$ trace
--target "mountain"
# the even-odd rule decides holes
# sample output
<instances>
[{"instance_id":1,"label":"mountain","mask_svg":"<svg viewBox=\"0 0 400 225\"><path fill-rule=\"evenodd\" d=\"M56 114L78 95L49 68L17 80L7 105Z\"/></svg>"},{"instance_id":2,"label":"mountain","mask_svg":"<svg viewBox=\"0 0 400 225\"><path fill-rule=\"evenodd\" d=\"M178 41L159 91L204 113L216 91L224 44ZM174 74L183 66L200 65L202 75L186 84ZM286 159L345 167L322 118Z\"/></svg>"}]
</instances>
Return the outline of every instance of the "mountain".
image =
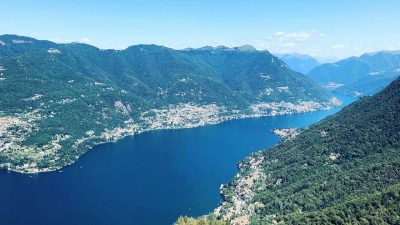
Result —
<instances>
[{"instance_id":1,"label":"mountain","mask_svg":"<svg viewBox=\"0 0 400 225\"><path fill-rule=\"evenodd\" d=\"M335 114L305 129L295 137L285 139L276 146L268 150L256 153L239 163L240 171L231 182L220 189L224 199L220 207L215 210L214 215L220 219L229 220L233 224L400 224L400 85L400 78L394 81L382 91L371 97L364 97Z\"/></svg>"},{"instance_id":2,"label":"mountain","mask_svg":"<svg viewBox=\"0 0 400 225\"><path fill-rule=\"evenodd\" d=\"M233 90L238 93L246 99L250 101L258 100L267 101L276 101L276 99L285 99L285 101L298 98L307 99L311 97L309 92L305 92L304 87L308 87L319 96L325 96L321 89L315 86L313 82L305 76L292 70L278 58L266 51L256 51L253 47L245 46L234 48L229 48L221 46L216 48L204 50L203 48L197 49L191 49L184 51L185 54L195 59L204 63L206 67L211 69L214 74L221 79Z\"/></svg>"},{"instance_id":3,"label":"mountain","mask_svg":"<svg viewBox=\"0 0 400 225\"><path fill-rule=\"evenodd\" d=\"M320 63L314 58L308 55L302 54L292 53L294 54L276 54L276 56L284 62L292 69L296 71L301 73L306 74L310 71L316 67L320 65Z\"/></svg>"},{"instance_id":4,"label":"mountain","mask_svg":"<svg viewBox=\"0 0 400 225\"><path fill-rule=\"evenodd\" d=\"M180 51L157 45L136 45L123 50L104 50L85 44L77 43L61 44L13 35L1 35L0 43L0 167L15 171L29 173L55 170L74 162L94 145L115 140L124 136L156 129L193 127L232 119L252 116L275 115L309 111L331 107L338 102L330 100L330 95L305 76L291 70L280 60L266 51L260 52L248 46L234 48L220 47L209 47Z\"/></svg>"},{"instance_id":5,"label":"mountain","mask_svg":"<svg viewBox=\"0 0 400 225\"><path fill-rule=\"evenodd\" d=\"M308 73L308 76L318 83L329 89L342 93L350 95L371 95L381 90L400 75L400 51L380 51L382 52L369 53L362 55L359 57L353 57L333 63L324 64L314 69Z\"/></svg>"}]
</instances>

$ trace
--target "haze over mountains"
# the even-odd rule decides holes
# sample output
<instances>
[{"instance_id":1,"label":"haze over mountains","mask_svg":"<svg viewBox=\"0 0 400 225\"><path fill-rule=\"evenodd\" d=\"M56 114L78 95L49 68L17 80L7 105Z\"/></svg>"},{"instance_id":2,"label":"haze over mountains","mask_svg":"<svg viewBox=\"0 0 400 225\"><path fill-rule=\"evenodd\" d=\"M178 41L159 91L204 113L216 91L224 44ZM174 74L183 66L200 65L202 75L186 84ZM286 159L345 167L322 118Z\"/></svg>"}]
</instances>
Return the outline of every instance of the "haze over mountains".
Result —
<instances>
[{"instance_id":1,"label":"haze over mountains","mask_svg":"<svg viewBox=\"0 0 400 225\"><path fill-rule=\"evenodd\" d=\"M0 133L3 137L1 141L0 163L2 167L21 172L34 172L54 170L74 162L82 154L95 144L114 140L123 136L153 129L190 127L219 122L228 119L265 115L275 115L309 111L326 108L338 104L327 91L317 85L306 76L292 70L283 62L266 51L257 51L250 46L231 48L224 47L177 50L155 45L136 45L123 50L102 50L86 44L75 43L69 44L61 44L13 35L1 35L0 40Z\"/></svg>"},{"instance_id":2,"label":"haze over mountains","mask_svg":"<svg viewBox=\"0 0 400 225\"><path fill-rule=\"evenodd\" d=\"M280 58L283 61L292 69L301 73L306 74L313 69L318 66L322 64L321 63L317 61L317 59L305 54L294 53L290 54L288 53L286 54L276 54L276 56Z\"/></svg>"},{"instance_id":3,"label":"haze over mountains","mask_svg":"<svg viewBox=\"0 0 400 225\"><path fill-rule=\"evenodd\" d=\"M381 52L369 53L364 54L359 57L353 57L333 63L324 64L315 68L307 74L311 78L318 83L331 90L350 95L360 96L361 95L370 95L375 93L382 89L395 79L400 75L400 51L379 51Z\"/></svg>"}]
</instances>

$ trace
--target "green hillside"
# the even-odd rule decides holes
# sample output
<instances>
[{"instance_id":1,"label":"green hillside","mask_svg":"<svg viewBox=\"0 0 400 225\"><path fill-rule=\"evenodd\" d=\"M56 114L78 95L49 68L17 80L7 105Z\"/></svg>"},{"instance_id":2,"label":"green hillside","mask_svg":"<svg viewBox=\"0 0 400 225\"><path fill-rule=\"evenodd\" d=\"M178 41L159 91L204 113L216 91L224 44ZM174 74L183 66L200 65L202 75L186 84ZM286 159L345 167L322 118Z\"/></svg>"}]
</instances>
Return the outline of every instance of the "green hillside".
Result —
<instances>
[{"instance_id":1,"label":"green hillside","mask_svg":"<svg viewBox=\"0 0 400 225\"><path fill-rule=\"evenodd\" d=\"M231 89L239 93L250 101L275 101L278 99L283 99L291 101L298 98L305 99L313 99L310 93L315 93L317 97L326 95L322 89L313 85L313 82L305 76L292 70L283 62L278 58L274 56L267 51L257 51L250 46L245 46L234 48L229 48L222 46L215 48L211 48L189 49L182 52L202 62L227 84Z\"/></svg>"},{"instance_id":2,"label":"green hillside","mask_svg":"<svg viewBox=\"0 0 400 225\"><path fill-rule=\"evenodd\" d=\"M225 120L253 116L272 115L303 112L328 108L337 102L330 102L330 95L306 77L287 68L285 64L267 52L251 51L247 48L223 48L216 54L215 49L189 50L180 51L156 45L136 45L123 50L103 50L89 45L77 43L61 44L13 35L1 35L0 51L0 167L21 172L34 172L54 170L74 162L94 144L113 141L124 136L154 129L193 127L220 122Z\"/></svg>"},{"instance_id":3,"label":"green hillside","mask_svg":"<svg viewBox=\"0 0 400 225\"><path fill-rule=\"evenodd\" d=\"M223 186L221 190L224 200L222 204L215 212L218 218L231 221L235 225L241 221L252 224L400 224L400 82L398 78L381 92L371 97L365 97L346 107L341 111L306 129L292 140L285 140L269 150L257 153L249 157L239 164L240 172L229 184Z\"/></svg>"}]
</instances>

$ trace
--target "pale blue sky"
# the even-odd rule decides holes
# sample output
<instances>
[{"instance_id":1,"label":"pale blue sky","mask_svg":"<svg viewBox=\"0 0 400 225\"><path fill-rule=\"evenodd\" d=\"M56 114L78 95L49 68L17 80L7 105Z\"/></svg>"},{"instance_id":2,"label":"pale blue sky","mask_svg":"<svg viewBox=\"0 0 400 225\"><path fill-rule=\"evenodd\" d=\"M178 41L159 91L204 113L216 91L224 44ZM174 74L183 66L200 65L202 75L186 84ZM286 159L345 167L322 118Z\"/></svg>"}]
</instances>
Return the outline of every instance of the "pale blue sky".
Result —
<instances>
[{"instance_id":1,"label":"pale blue sky","mask_svg":"<svg viewBox=\"0 0 400 225\"><path fill-rule=\"evenodd\" d=\"M263 0L216 0L180 1L154 0L140 1L116 0L110 1L68 0L0 0L0 33L25 35L40 39L47 39L59 42L77 41L90 43L101 48L125 48L130 45L139 44L158 44L174 48L197 47L208 45L217 45L236 46L249 43L259 49L267 49L274 53L295 52L311 54L320 58L340 58L383 49L390 50L400 49L400 0L302 0Z\"/></svg>"}]
</instances>

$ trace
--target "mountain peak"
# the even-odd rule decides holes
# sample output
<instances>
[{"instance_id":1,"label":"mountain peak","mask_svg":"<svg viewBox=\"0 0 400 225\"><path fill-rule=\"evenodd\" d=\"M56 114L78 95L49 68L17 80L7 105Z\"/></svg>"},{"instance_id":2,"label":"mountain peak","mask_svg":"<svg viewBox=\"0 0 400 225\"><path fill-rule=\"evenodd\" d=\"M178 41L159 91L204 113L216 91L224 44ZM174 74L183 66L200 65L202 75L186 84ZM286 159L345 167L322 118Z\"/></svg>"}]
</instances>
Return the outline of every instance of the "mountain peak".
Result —
<instances>
[{"instance_id":1,"label":"mountain peak","mask_svg":"<svg viewBox=\"0 0 400 225\"><path fill-rule=\"evenodd\" d=\"M246 52L244 51L251 52L257 51L257 49L250 45L244 45L236 47L232 47L232 48L222 45L220 45L215 47L211 46L206 46L195 49L193 48L188 48L183 50L190 50L207 51L241 51Z\"/></svg>"},{"instance_id":2,"label":"mountain peak","mask_svg":"<svg viewBox=\"0 0 400 225\"><path fill-rule=\"evenodd\" d=\"M374 56L380 54L387 54L394 55L398 55L400 54L400 50L393 51L385 50L381 50L383 51L372 52L363 54L361 57L364 56Z\"/></svg>"},{"instance_id":3,"label":"mountain peak","mask_svg":"<svg viewBox=\"0 0 400 225\"><path fill-rule=\"evenodd\" d=\"M23 44L36 42L37 40L33 38L22 36L11 34L3 34L5 35L0 35L0 40L2 41L3 45L10 44Z\"/></svg>"},{"instance_id":4,"label":"mountain peak","mask_svg":"<svg viewBox=\"0 0 400 225\"><path fill-rule=\"evenodd\" d=\"M222 50L226 50L231 48L221 45L220 45L215 47L211 46L206 46L195 49L191 48L186 49L188 50L194 50L207 51Z\"/></svg>"},{"instance_id":5,"label":"mountain peak","mask_svg":"<svg viewBox=\"0 0 400 225\"><path fill-rule=\"evenodd\" d=\"M244 45L234 48L241 51L248 51L250 52L257 51L257 49L250 45L246 44L247 45Z\"/></svg>"}]
</instances>

